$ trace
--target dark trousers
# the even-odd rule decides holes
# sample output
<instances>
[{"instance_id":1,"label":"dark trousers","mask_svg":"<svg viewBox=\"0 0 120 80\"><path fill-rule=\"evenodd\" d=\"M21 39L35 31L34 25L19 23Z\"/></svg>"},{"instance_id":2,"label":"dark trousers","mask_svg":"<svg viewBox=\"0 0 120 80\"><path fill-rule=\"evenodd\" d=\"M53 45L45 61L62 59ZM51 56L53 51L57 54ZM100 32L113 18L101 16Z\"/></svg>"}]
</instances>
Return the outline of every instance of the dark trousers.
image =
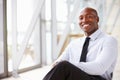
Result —
<instances>
[{"instance_id":1,"label":"dark trousers","mask_svg":"<svg viewBox=\"0 0 120 80\"><path fill-rule=\"evenodd\" d=\"M42 79L45 80L106 80L102 78L103 77L90 75L86 73L72 64L66 61L61 61L63 62L58 63L55 67L51 69L52 70L47 73L47 75Z\"/></svg>"}]
</instances>

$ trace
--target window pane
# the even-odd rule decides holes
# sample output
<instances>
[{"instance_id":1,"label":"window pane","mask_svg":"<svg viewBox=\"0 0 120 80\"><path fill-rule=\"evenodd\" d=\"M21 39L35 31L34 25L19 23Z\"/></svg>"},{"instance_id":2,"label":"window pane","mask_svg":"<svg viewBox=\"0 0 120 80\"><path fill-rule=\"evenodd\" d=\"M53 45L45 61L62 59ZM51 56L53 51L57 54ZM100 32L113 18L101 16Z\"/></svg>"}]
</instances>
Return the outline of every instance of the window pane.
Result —
<instances>
[{"instance_id":1,"label":"window pane","mask_svg":"<svg viewBox=\"0 0 120 80\"><path fill-rule=\"evenodd\" d=\"M3 43L3 4L2 0L0 0L0 74L3 74L4 72L4 52L3 49L4 51L3 45L4 41Z\"/></svg>"},{"instance_id":2,"label":"window pane","mask_svg":"<svg viewBox=\"0 0 120 80\"><path fill-rule=\"evenodd\" d=\"M28 32L27 32L30 26L29 25L33 16L34 11L36 8L36 6L38 2L37 1L39 0L17 0L17 49L18 49L17 53L20 49L21 44L22 46L22 40L23 42L24 38ZM39 24L40 26L39 20L38 20L35 25L34 27L35 27L29 40L25 49L25 50L23 54L22 60L20 64L19 69L24 68L30 67L33 66L40 64L40 31ZM12 57L13 53L12 55L12 35L13 37L12 33L11 18L12 18L11 13L14 13L12 12L11 11L11 0L8 0L7 9L8 14L7 12L8 19L7 19L8 21L7 22L8 28L7 26L8 40L8 65L9 71L12 71L12 64L13 66L12 61L13 63L12 59L13 61ZM19 53L18 55L15 56L18 57L19 57Z\"/></svg>"}]
</instances>

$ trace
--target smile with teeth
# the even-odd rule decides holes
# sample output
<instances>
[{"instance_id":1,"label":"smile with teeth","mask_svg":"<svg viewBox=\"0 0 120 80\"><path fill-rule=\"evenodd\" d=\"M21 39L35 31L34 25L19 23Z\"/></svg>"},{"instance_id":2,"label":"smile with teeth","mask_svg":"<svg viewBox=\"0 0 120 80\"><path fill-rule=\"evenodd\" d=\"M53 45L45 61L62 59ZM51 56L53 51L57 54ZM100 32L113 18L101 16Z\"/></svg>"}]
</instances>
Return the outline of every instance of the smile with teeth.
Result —
<instances>
[{"instance_id":1,"label":"smile with teeth","mask_svg":"<svg viewBox=\"0 0 120 80\"><path fill-rule=\"evenodd\" d=\"M84 24L83 27L85 28L90 26L90 24Z\"/></svg>"}]
</instances>

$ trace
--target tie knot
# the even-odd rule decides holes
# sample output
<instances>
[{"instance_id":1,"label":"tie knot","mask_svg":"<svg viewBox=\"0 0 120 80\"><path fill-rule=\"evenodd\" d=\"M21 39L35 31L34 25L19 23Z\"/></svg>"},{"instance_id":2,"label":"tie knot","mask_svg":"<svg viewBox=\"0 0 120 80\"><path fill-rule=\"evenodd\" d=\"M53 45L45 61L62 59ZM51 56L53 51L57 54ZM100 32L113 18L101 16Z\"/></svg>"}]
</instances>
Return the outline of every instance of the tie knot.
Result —
<instances>
[{"instance_id":1,"label":"tie knot","mask_svg":"<svg viewBox=\"0 0 120 80\"><path fill-rule=\"evenodd\" d=\"M90 39L90 37L86 37L86 41L89 41Z\"/></svg>"}]
</instances>

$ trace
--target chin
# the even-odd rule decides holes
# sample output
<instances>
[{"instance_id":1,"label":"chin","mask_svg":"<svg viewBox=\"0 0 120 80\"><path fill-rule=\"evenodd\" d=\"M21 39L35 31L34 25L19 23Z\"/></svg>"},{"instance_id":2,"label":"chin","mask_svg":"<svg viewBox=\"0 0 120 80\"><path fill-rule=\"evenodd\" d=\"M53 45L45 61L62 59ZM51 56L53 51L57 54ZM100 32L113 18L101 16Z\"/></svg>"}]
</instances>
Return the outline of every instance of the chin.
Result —
<instances>
[{"instance_id":1,"label":"chin","mask_svg":"<svg viewBox=\"0 0 120 80\"><path fill-rule=\"evenodd\" d=\"M88 31L89 30L83 29L83 31L87 33Z\"/></svg>"}]
</instances>

